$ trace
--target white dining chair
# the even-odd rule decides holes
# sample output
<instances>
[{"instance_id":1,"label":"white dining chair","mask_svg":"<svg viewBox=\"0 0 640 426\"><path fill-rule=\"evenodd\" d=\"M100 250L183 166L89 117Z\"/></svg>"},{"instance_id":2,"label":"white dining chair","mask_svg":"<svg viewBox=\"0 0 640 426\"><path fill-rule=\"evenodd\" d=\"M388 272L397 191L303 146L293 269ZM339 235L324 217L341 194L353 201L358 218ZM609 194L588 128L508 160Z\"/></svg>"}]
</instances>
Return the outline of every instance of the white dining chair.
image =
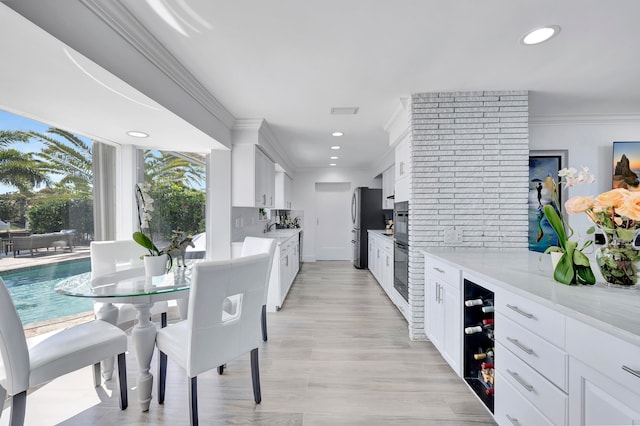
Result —
<instances>
[{"instance_id":1,"label":"white dining chair","mask_svg":"<svg viewBox=\"0 0 640 426\"><path fill-rule=\"evenodd\" d=\"M143 256L149 252L133 240L119 240L115 241L95 241L90 243L91 271L91 278L94 285L100 284L100 277L108 277L117 274L121 278L132 277L145 274ZM137 312L131 304L112 304L117 310L115 319L111 318L107 320L116 325L120 325L135 320ZM151 315L161 315L161 326L165 328L167 321L168 302L164 301L155 303L151 310ZM94 302L94 310L96 314L103 307L103 303Z\"/></svg>"},{"instance_id":2,"label":"white dining chair","mask_svg":"<svg viewBox=\"0 0 640 426\"><path fill-rule=\"evenodd\" d=\"M187 319L157 331L156 344L160 354L158 388L158 401L162 404L165 398L167 356L184 369L189 380L190 419L192 425L198 425L197 390L197 375L222 365L250 352L254 400L256 404L261 403L261 394L259 377L258 348L261 343L260 317L264 300L265 287L268 282L269 255L265 253L221 261L208 261L194 265L189 297L189 314ZM226 312L224 308L226 298L234 300L237 308L232 315Z\"/></svg>"},{"instance_id":3,"label":"white dining chair","mask_svg":"<svg viewBox=\"0 0 640 426\"><path fill-rule=\"evenodd\" d=\"M113 325L103 321L95 320L35 337L27 340L18 314L3 280L0 277L0 397L0 415L6 393L13 399L9 424L13 426L18 426L24 423L26 408L27 390L46 383L56 378L90 365L94 366L94 384L97 388L101 384L99 362L106 358L118 357L118 376L120 395L120 408L124 410L128 404L125 353L127 349L127 337L124 331Z\"/></svg>"},{"instance_id":4,"label":"white dining chair","mask_svg":"<svg viewBox=\"0 0 640 426\"><path fill-rule=\"evenodd\" d=\"M269 254L270 261L267 273L268 280L270 280L273 263L277 243L276 239L255 237L245 237L240 254L241 257L253 255L261 253L265 253ZM261 321L262 337L263 341L267 341L267 322L266 307L268 292L268 282L265 289L264 300L262 307Z\"/></svg>"}]
</instances>

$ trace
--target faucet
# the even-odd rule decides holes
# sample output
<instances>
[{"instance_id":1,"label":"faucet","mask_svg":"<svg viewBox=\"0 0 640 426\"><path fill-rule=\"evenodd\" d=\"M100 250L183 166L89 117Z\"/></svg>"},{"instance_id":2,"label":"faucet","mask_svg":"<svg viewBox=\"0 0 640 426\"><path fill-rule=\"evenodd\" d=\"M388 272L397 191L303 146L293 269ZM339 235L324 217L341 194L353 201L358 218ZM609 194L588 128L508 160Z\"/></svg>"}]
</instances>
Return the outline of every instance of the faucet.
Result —
<instances>
[{"instance_id":1,"label":"faucet","mask_svg":"<svg viewBox=\"0 0 640 426\"><path fill-rule=\"evenodd\" d=\"M277 225L276 222L273 222L273 223L266 225L264 232L264 233L268 233L274 225Z\"/></svg>"}]
</instances>

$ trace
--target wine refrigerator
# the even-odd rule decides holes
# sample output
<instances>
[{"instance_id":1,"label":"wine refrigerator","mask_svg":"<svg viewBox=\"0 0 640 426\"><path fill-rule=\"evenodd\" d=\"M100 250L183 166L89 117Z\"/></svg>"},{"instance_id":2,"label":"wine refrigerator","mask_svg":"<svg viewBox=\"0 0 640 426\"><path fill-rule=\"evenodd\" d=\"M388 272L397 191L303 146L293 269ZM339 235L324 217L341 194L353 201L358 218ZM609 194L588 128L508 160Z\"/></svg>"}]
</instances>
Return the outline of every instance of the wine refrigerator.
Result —
<instances>
[{"instance_id":1,"label":"wine refrigerator","mask_svg":"<svg viewBox=\"0 0 640 426\"><path fill-rule=\"evenodd\" d=\"M494 292L465 279L464 284L464 314L463 369L464 379L492 413L494 412L494 315Z\"/></svg>"}]
</instances>

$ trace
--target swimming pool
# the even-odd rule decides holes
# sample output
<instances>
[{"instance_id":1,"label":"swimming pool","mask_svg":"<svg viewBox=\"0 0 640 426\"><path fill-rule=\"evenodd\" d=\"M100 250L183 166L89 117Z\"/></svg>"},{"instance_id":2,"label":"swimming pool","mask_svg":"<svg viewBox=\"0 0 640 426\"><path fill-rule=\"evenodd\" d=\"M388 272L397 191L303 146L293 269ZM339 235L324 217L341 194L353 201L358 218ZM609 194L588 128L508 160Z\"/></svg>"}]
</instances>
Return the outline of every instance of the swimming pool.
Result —
<instances>
[{"instance_id":1,"label":"swimming pool","mask_svg":"<svg viewBox=\"0 0 640 426\"><path fill-rule=\"evenodd\" d=\"M91 299L78 298L59 295L53 290L56 284L65 278L90 271L90 259L80 259L49 265L35 267L7 273L0 273L0 277L4 280L23 324L28 324L93 310L93 303Z\"/></svg>"}]
</instances>

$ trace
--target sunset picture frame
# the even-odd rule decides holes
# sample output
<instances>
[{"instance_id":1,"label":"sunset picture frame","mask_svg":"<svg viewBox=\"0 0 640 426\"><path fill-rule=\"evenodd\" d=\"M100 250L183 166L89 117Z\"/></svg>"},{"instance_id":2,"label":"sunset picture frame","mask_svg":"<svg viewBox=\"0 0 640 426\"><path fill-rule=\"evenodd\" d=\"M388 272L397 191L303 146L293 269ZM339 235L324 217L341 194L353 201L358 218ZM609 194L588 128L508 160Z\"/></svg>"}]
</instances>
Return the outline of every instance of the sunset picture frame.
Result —
<instances>
[{"instance_id":1,"label":"sunset picture frame","mask_svg":"<svg viewBox=\"0 0 640 426\"><path fill-rule=\"evenodd\" d=\"M640 191L640 141L613 141L613 153L612 188L624 188L633 191Z\"/></svg>"}]
</instances>

